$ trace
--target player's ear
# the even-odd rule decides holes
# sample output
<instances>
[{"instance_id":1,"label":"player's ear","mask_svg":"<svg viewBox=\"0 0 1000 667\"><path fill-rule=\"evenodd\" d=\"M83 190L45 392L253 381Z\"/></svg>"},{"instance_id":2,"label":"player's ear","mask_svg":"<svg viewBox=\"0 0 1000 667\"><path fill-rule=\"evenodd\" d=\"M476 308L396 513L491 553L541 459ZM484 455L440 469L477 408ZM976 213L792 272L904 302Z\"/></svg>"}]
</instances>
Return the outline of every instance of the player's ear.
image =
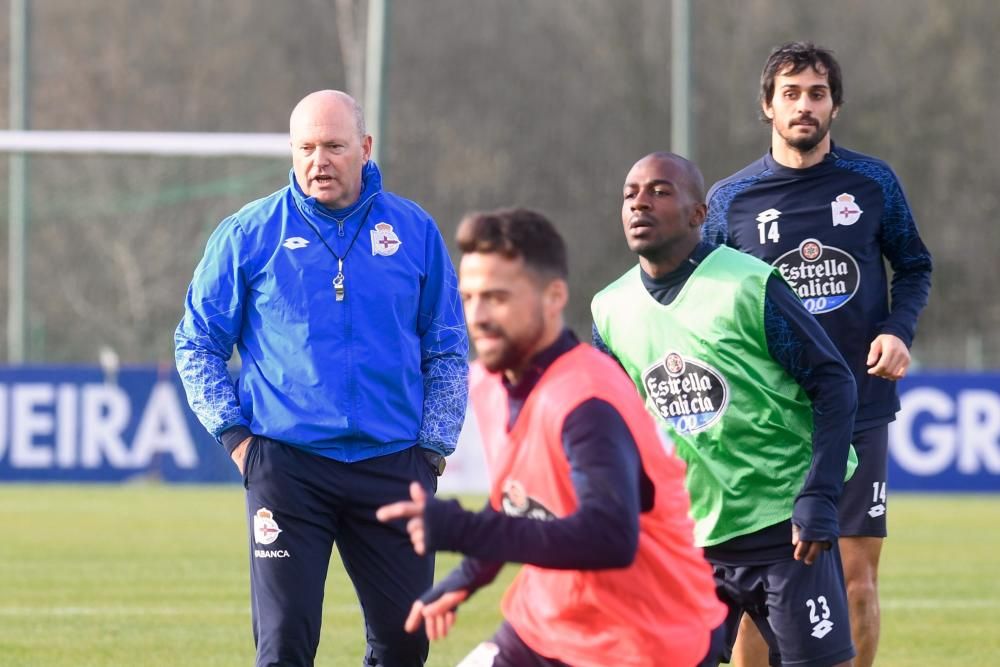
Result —
<instances>
[{"instance_id":1,"label":"player's ear","mask_svg":"<svg viewBox=\"0 0 1000 667\"><path fill-rule=\"evenodd\" d=\"M762 101L761 105L764 116L772 121L774 120L774 113L773 108L770 101Z\"/></svg>"},{"instance_id":2,"label":"player's ear","mask_svg":"<svg viewBox=\"0 0 1000 667\"><path fill-rule=\"evenodd\" d=\"M703 224L707 216L707 207L705 203L698 202L692 206L691 218L689 220L691 227L698 227Z\"/></svg>"},{"instance_id":3,"label":"player's ear","mask_svg":"<svg viewBox=\"0 0 1000 667\"><path fill-rule=\"evenodd\" d=\"M372 146L373 142L373 138L371 134L367 134L362 138L361 145L363 156L363 162L366 163L368 162L371 156Z\"/></svg>"},{"instance_id":4,"label":"player's ear","mask_svg":"<svg viewBox=\"0 0 1000 667\"><path fill-rule=\"evenodd\" d=\"M568 295L569 291L567 282L559 277L550 281L545 288L543 296L543 301L547 309L551 312L560 312L564 309L568 302Z\"/></svg>"}]
</instances>

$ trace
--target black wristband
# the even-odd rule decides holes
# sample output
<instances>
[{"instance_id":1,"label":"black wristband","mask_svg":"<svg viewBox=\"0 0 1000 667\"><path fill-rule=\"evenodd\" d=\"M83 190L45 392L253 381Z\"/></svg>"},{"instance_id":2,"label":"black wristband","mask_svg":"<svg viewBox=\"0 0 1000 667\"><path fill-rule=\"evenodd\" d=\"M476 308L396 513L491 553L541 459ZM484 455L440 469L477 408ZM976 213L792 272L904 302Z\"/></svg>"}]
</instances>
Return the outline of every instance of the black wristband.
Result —
<instances>
[{"instance_id":1,"label":"black wristband","mask_svg":"<svg viewBox=\"0 0 1000 667\"><path fill-rule=\"evenodd\" d=\"M231 455L241 442L254 435L246 425L237 425L227 429L221 434L219 439L227 454Z\"/></svg>"}]
</instances>

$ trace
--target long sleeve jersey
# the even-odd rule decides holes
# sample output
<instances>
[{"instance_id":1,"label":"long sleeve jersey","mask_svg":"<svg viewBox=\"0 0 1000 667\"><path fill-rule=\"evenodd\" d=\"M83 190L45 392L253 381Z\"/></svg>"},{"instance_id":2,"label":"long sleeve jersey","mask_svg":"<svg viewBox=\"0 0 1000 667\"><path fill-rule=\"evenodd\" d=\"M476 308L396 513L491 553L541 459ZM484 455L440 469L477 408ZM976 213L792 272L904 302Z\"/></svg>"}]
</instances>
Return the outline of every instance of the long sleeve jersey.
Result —
<instances>
[{"instance_id":1,"label":"long sleeve jersey","mask_svg":"<svg viewBox=\"0 0 1000 667\"><path fill-rule=\"evenodd\" d=\"M931 282L932 260L918 233L914 219L896 175L883 161L833 145L822 163L802 170L780 166L769 153L745 168L711 187L708 197L709 211L703 230L705 239L744 251L777 267L841 352L854 374L859 394L859 406L854 428L858 431L892 421L899 406L895 383L868 374L867 358L870 344L881 333L894 334L910 347L915 334L918 315L927 303ZM883 258L888 259L893 272L890 293Z\"/></svg>"}]
</instances>

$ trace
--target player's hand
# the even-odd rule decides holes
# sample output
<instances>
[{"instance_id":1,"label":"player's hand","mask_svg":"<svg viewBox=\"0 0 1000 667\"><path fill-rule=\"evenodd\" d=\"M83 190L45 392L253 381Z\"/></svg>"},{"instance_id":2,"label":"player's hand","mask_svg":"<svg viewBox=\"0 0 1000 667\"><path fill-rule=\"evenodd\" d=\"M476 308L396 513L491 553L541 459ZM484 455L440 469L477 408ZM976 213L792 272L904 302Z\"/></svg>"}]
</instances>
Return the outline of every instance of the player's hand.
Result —
<instances>
[{"instance_id":1,"label":"player's hand","mask_svg":"<svg viewBox=\"0 0 1000 667\"><path fill-rule=\"evenodd\" d=\"M243 475L248 447L254 436L250 436L243 440L239 444L231 453L231 457L242 476Z\"/></svg>"},{"instance_id":2,"label":"player's hand","mask_svg":"<svg viewBox=\"0 0 1000 667\"><path fill-rule=\"evenodd\" d=\"M827 541L808 541L800 539L800 529L794 524L792 524L792 544L795 546L794 555L795 560L803 561L807 565L812 565L822 552L831 548L831 543Z\"/></svg>"},{"instance_id":3,"label":"player's hand","mask_svg":"<svg viewBox=\"0 0 1000 667\"><path fill-rule=\"evenodd\" d=\"M875 338L871 344L866 363L869 367L868 374L890 380L898 380L905 376L911 360L909 350L901 339L891 334L881 334Z\"/></svg>"},{"instance_id":4,"label":"player's hand","mask_svg":"<svg viewBox=\"0 0 1000 667\"><path fill-rule=\"evenodd\" d=\"M375 513L379 521L388 522L396 519L409 518L406 526L416 553L423 556L426 551L424 517L423 517L427 494L421 485L417 482L411 482L410 489L411 501L401 501L380 507Z\"/></svg>"},{"instance_id":5,"label":"player's hand","mask_svg":"<svg viewBox=\"0 0 1000 667\"><path fill-rule=\"evenodd\" d=\"M469 596L467 590L461 588L460 590L447 592L432 603L426 604L419 600L414 603L404 625L406 631L412 633L417 631L423 622L428 638L432 641L443 638L448 634L456 619L455 608Z\"/></svg>"}]
</instances>

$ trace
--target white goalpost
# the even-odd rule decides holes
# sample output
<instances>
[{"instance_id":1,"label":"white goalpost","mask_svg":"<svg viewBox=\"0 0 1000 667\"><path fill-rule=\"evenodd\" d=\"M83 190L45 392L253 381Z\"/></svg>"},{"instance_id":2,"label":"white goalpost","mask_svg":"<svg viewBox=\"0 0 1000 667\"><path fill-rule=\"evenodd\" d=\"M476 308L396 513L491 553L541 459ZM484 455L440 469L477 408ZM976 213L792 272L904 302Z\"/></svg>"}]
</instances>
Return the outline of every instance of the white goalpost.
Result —
<instances>
[{"instance_id":1,"label":"white goalpost","mask_svg":"<svg viewBox=\"0 0 1000 667\"><path fill-rule=\"evenodd\" d=\"M0 153L7 153L11 163L7 222L8 256L7 363L20 363L24 361L26 344L25 263L26 213L24 204L26 184L25 156L29 154L122 155L172 157L188 156L205 157L227 157L290 158L291 153L288 133L219 133L9 130L0 132Z\"/></svg>"},{"instance_id":2,"label":"white goalpost","mask_svg":"<svg viewBox=\"0 0 1000 667\"><path fill-rule=\"evenodd\" d=\"M189 132L136 132L12 130L0 132L0 153L92 154L219 157L234 156L283 157L291 155L288 133L211 133Z\"/></svg>"}]
</instances>

